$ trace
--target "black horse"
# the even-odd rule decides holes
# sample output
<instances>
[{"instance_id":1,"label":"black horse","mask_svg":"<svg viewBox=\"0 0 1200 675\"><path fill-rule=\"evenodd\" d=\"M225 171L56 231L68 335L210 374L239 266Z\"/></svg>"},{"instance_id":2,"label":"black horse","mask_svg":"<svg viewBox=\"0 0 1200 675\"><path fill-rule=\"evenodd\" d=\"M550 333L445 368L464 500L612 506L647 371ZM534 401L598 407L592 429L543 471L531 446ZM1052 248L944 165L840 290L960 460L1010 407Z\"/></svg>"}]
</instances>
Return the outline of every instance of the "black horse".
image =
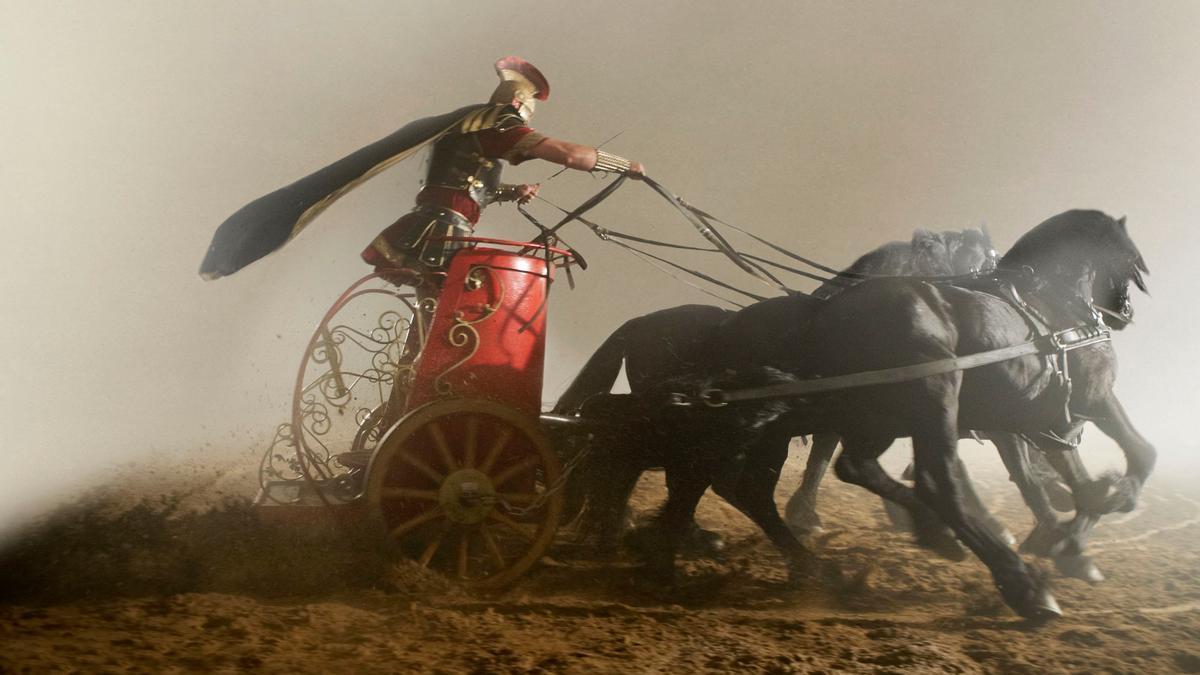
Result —
<instances>
[{"instance_id":1,"label":"black horse","mask_svg":"<svg viewBox=\"0 0 1200 675\"><path fill-rule=\"evenodd\" d=\"M695 370L718 326L736 313L711 306L686 305L631 319L614 332L593 355L556 406L556 413L576 412L588 398L610 390L624 361L632 392L643 393L666 380ZM1083 533L1064 531L1053 510L1051 494L1058 510L1071 510L1071 494L1060 489L1057 474L1020 436L996 433L989 435L1034 516L1038 526L1022 546L1025 551L1053 558L1062 573L1096 582L1104 578L1091 560L1083 554ZM863 276L952 276L993 269L997 256L986 230L934 232L917 230L910 241L890 242L862 256L844 271L843 277L816 290L814 297L829 298L845 288L848 280ZM624 519L626 501L643 470L661 467L661 457L646 449L652 446L627 431L607 434L597 462L592 463L601 471L579 471L572 491L575 502L583 502L583 492L590 492L583 531L598 534L603 548L614 548ZM833 457L840 438L834 433L815 434L801 486L788 502L784 516L795 533L819 533L822 525L816 510L817 489ZM1074 450L1054 455L1068 483L1078 488L1078 495L1103 495L1104 484L1091 480ZM968 505L989 527L1014 543L1011 533L987 511L960 462L955 469L960 472ZM693 527L694 546L704 552L722 548L722 541L718 535ZM1073 504L1077 511L1095 511L1095 499L1087 505ZM950 549L955 546L943 538L942 545ZM603 414L593 408L591 416Z\"/></svg>"},{"instance_id":2,"label":"black horse","mask_svg":"<svg viewBox=\"0 0 1200 675\"><path fill-rule=\"evenodd\" d=\"M556 414L576 413L590 397L610 391L624 362L632 393L642 393L663 381L695 370L708 340L733 311L711 306L687 305L658 311L626 322L595 352L556 405ZM964 275L993 269L997 255L986 229L938 232L917 229L910 240L890 242L858 258L843 274L842 278L819 287L813 296L827 298L844 289L851 280L865 276L912 276L935 277ZM588 486L574 485L575 501L582 501L582 490L592 491L587 529L599 532L604 547L614 547L628 497L642 471L661 466L637 439L627 435L608 434L602 475L591 475L585 470L576 475L590 479ZM817 487L830 462L838 442L836 434L816 435L801 488L788 503L788 521L797 531L816 532L821 528L815 505ZM719 536L697 530L705 545L720 547ZM988 517L980 499L971 492L972 502L980 513Z\"/></svg>"},{"instance_id":3,"label":"black horse","mask_svg":"<svg viewBox=\"0 0 1200 675\"><path fill-rule=\"evenodd\" d=\"M696 503L709 485L726 484L721 493L756 522L785 557L794 576L811 574L814 555L785 527L772 495L787 449L779 442L803 432L834 432L842 436L844 451L834 467L839 477L908 508L916 518L918 541L938 549L947 547L943 524L988 566L1005 602L1023 616L1040 617L1060 613L1041 580L997 534L964 507L962 478L956 470L959 428L992 429L1018 434L1061 428L1064 407L1075 421L1089 419L1118 443L1126 455L1127 471L1103 500L1104 510L1132 510L1141 487L1153 468L1156 451L1133 427L1112 391L1116 362L1111 343L1102 342L1065 353L1071 386L1049 368L1043 355L1026 355L968 370L958 370L902 382L850 389L790 401L783 412L778 401L734 403L742 411L705 417L703 409L676 428L695 447L689 452L671 451L665 459L670 495L659 517L664 533L660 566L672 561L679 534L687 527ZM712 362L697 364L712 373L733 372L745 378L773 367L785 377L808 379L906 366L1020 345L1033 338L1027 312L978 284L968 287L896 278L866 281L824 302L798 296L758 302L722 324L713 338ZM1132 318L1128 282L1144 290L1144 262L1123 223L1096 211L1070 211L1047 220L1022 237L998 264L1001 275L1021 288L1027 304L1056 330L1090 323L1100 308L1113 328L1122 329ZM878 457L898 436L914 439L915 489L894 480L879 467ZM648 423L672 426L675 414L647 405ZM727 420L770 419L739 431ZM1095 521L1081 513L1073 527L1084 530ZM733 448L718 449L735 438Z\"/></svg>"}]
</instances>

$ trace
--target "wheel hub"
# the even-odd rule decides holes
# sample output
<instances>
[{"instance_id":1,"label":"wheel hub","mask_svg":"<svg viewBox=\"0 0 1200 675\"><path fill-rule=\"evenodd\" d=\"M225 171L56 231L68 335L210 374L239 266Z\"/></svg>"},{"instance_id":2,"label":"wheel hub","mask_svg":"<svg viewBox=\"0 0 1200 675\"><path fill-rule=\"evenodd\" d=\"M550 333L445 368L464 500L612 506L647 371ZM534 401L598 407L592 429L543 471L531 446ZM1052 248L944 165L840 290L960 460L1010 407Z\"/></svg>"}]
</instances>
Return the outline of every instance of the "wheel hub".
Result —
<instances>
[{"instance_id":1,"label":"wheel hub","mask_svg":"<svg viewBox=\"0 0 1200 675\"><path fill-rule=\"evenodd\" d=\"M495 499L495 489L487 475L474 469L460 469L450 474L442 484L439 490L439 502L452 522L463 524L474 524L483 521L492 510Z\"/></svg>"}]
</instances>

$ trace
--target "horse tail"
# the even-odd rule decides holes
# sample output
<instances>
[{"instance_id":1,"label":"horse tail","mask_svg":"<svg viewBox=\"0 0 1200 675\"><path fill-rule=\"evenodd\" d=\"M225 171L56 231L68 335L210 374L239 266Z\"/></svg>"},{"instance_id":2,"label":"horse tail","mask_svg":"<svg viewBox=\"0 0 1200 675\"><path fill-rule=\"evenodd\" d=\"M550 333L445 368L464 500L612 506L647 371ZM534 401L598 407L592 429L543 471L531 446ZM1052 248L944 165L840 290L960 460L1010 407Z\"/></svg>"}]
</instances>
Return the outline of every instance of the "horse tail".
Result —
<instances>
[{"instance_id":1,"label":"horse tail","mask_svg":"<svg viewBox=\"0 0 1200 675\"><path fill-rule=\"evenodd\" d=\"M631 322L626 322L609 336L588 360L553 408L554 414L568 414L579 409L588 398L594 395L611 391L619 373L626 354L626 331Z\"/></svg>"}]
</instances>

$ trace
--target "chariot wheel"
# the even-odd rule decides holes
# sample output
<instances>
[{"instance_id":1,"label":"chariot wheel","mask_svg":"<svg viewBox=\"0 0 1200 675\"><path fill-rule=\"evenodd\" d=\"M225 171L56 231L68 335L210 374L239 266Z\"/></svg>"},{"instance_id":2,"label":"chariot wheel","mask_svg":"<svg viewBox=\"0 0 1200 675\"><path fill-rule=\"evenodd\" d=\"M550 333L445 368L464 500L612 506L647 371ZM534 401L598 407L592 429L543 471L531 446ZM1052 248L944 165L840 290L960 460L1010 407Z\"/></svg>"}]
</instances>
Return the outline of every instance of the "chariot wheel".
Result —
<instances>
[{"instance_id":1,"label":"chariot wheel","mask_svg":"<svg viewBox=\"0 0 1200 675\"><path fill-rule=\"evenodd\" d=\"M365 495L371 519L396 543L402 553L424 567L436 569L475 589L494 589L515 581L541 557L554 538L563 506L563 496L558 484L562 473L558 458L536 419L501 404L477 399L447 399L430 403L407 414L382 438L369 467Z\"/></svg>"}]
</instances>

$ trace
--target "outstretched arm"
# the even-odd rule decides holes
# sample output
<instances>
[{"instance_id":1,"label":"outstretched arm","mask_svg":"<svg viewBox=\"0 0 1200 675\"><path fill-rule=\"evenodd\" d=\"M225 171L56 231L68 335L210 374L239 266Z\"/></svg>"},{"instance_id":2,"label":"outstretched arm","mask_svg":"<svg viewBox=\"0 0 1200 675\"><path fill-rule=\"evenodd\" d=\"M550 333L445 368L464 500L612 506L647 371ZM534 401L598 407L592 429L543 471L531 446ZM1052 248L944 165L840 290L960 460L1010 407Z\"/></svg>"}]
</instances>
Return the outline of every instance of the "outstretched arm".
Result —
<instances>
[{"instance_id":1,"label":"outstretched arm","mask_svg":"<svg viewBox=\"0 0 1200 675\"><path fill-rule=\"evenodd\" d=\"M625 159L592 147L552 138L546 138L525 152L528 156L552 162L573 169L583 171L606 171L626 174L636 179L643 178L646 168L639 162Z\"/></svg>"}]
</instances>

